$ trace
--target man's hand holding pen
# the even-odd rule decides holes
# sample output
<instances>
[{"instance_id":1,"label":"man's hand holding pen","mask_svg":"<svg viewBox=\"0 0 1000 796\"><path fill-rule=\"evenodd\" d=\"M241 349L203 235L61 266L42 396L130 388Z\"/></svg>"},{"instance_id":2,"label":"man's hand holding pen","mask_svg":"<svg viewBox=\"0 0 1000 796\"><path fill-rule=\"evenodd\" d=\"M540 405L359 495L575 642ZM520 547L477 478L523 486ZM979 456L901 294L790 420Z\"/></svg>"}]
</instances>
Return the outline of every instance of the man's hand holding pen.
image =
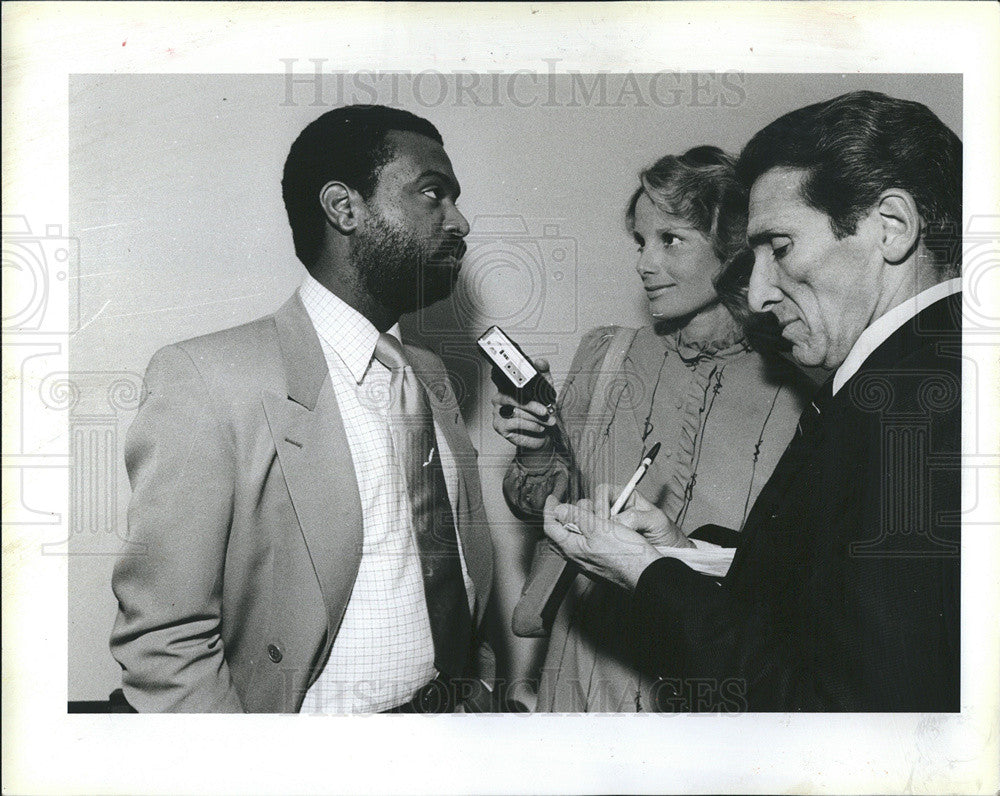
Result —
<instances>
[{"instance_id":1,"label":"man's hand holding pen","mask_svg":"<svg viewBox=\"0 0 1000 796\"><path fill-rule=\"evenodd\" d=\"M662 555L656 547L688 547L694 545L667 516L634 490L658 453L660 445L656 444L644 456L634 475L615 500L611 496L616 492L611 485L603 484L596 490L594 500L583 499L575 504L561 504L550 496L546 499L543 526L546 534L566 556L591 573L629 590L633 589L647 566Z\"/></svg>"},{"instance_id":2,"label":"man's hand holding pen","mask_svg":"<svg viewBox=\"0 0 1000 796\"><path fill-rule=\"evenodd\" d=\"M637 530L611 519L606 508L603 517L595 511L593 501L585 499L573 504L562 504L549 495L545 503L543 528L549 539L570 559L582 567L585 571L629 590L634 589L640 575L651 562L661 557L659 551Z\"/></svg>"},{"instance_id":3,"label":"man's hand holding pen","mask_svg":"<svg viewBox=\"0 0 1000 796\"><path fill-rule=\"evenodd\" d=\"M626 502L623 509L614 516L614 522L641 534L651 544L657 547L693 547L694 545L675 523L670 520L663 512L635 490ZM600 518L608 520L611 516L610 509L616 489L611 484L601 484L595 492L594 507Z\"/></svg>"}]
</instances>

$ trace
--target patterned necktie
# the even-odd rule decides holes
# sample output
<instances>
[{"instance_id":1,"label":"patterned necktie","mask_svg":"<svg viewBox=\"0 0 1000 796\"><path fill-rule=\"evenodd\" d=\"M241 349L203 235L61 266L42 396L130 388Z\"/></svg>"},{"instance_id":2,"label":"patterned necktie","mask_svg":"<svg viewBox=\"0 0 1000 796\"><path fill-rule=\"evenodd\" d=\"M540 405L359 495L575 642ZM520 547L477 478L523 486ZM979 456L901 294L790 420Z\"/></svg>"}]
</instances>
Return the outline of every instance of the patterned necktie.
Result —
<instances>
[{"instance_id":1,"label":"patterned necktie","mask_svg":"<svg viewBox=\"0 0 1000 796\"><path fill-rule=\"evenodd\" d=\"M376 345L375 358L391 370L389 420L397 460L404 474L412 507L413 520L435 653L434 667L445 677L461 677L467 673L471 647L472 624L461 567L458 543L452 510L449 502L428 401L423 387L406 358L400 342L389 334L381 334Z\"/></svg>"}]
</instances>

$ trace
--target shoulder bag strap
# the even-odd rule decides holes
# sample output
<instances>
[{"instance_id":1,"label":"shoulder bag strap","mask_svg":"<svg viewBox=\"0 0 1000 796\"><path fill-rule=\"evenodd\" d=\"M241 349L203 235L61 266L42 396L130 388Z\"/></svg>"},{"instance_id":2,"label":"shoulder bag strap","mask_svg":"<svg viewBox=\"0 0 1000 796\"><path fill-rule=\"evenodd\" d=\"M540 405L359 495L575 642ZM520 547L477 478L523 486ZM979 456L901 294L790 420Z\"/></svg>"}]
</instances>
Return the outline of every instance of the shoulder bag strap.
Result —
<instances>
[{"instance_id":1,"label":"shoulder bag strap","mask_svg":"<svg viewBox=\"0 0 1000 796\"><path fill-rule=\"evenodd\" d=\"M584 492L591 493L596 486L592 481L592 468L606 445L608 431L618 402L627 384L622 372L626 356L634 342L639 330L635 328L618 327L608 347L592 391L586 422L576 446L579 453L577 465Z\"/></svg>"}]
</instances>

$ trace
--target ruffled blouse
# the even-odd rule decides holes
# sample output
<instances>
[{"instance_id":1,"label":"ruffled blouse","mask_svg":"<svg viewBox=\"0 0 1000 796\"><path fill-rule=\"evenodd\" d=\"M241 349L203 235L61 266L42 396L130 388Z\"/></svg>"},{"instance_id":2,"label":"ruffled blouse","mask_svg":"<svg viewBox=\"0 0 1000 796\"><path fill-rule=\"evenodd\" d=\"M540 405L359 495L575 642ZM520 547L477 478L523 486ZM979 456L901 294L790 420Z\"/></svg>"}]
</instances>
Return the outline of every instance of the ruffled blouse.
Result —
<instances>
[{"instance_id":1,"label":"ruffled blouse","mask_svg":"<svg viewBox=\"0 0 1000 796\"><path fill-rule=\"evenodd\" d=\"M513 510L524 518L539 514L548 493L564 501L586 497L601 481L622 484L632 475L644 449L660 441L661 452L639 490L688 532L707 522L738 528L789 440L811 389L806 379L787 363L766 359L748 347L737 333L720 340L688 342L675 333L661 336L651 326L639 329L615 381L621 394L610 410L610 414L588 424L588 412L602 364L617 327L601 327L584 336L560 395L560 427L563 444L545 460L516 456L504 479L504 492ZM573 461L588 461L581 453L592 450L600 437L602 452L583 475L577 472Z\"/></svg>"},{"instance_id":2,"label":"ruffled blouse","mask_svg":"<svg viewBox=\"0 0 1000 796\"><path fill-rule=\"evenodd\" d=\"M793 435L796 422L813 388L790 364L765 358L736 337L693 344L675 335L658 335L651 326L639 329L609 392L613 399L608 410L590 418L588 411L604 359L617 327L603 327L588 333L582 340L560 395L560 447L542 459L516 456L504 479L504 491L512 510L524 517L537 516L550 492L563 501L588 496L602 482L623 485L632 474L646 448L659 441L662 450L639 487L640 493L671 516L686 533L708 522L739 530L749 509ZM621 618L627 609L627 597L619 588L578 576L556 616L539 682L538 711L567 711L627 712L647 709L649 683L639 676ZM573 463L577 460L585 462L583 474Z\"/></svg>"}]
</instances>

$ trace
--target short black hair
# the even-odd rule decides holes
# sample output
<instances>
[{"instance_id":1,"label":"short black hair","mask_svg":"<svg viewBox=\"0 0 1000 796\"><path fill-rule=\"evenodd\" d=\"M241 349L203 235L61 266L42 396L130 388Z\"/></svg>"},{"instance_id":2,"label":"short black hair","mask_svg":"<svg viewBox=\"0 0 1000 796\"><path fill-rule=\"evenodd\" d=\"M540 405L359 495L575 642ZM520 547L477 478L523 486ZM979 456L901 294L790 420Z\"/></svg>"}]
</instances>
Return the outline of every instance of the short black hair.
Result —
<instances>
[{"instance_id":1,"label":"short black hair","mask_svg":"<svg viewBox=\"0 0 1000 796\"><path fill-rule=\"evenodd\" d=\"M282 194L292 232L296 254L308 270L315 264L323 242L325 219L319 200L321 188L332 180L340 181L356 190L366 200L375 190L381 168L393 157L394 149L387 135L392 130L418 133L443 145L441 134L430 122L405 110L378 105L351 105L328 111L306 126L293 143L285 162L282 180Z\"/></svg>"},{"instance_id":2,"label":"short black hair","mask_svg":"<svg viewBox=\"0 0 1000 796\"><path fill-rule=\"evenodd\" d=\"M855 234L860 218L875 206L881 193L895 186L911 193L924 222L923 240L939 268L951 276L961 272L962 145L960 139L923 104L869 91L856 91L790 112L759 131L744 148L737 165L738 174L748 191L756 179L773 168L785 167L806 170L800 191L806 203L827 215L837 238Z\"/></svg>"}]
</instances>

